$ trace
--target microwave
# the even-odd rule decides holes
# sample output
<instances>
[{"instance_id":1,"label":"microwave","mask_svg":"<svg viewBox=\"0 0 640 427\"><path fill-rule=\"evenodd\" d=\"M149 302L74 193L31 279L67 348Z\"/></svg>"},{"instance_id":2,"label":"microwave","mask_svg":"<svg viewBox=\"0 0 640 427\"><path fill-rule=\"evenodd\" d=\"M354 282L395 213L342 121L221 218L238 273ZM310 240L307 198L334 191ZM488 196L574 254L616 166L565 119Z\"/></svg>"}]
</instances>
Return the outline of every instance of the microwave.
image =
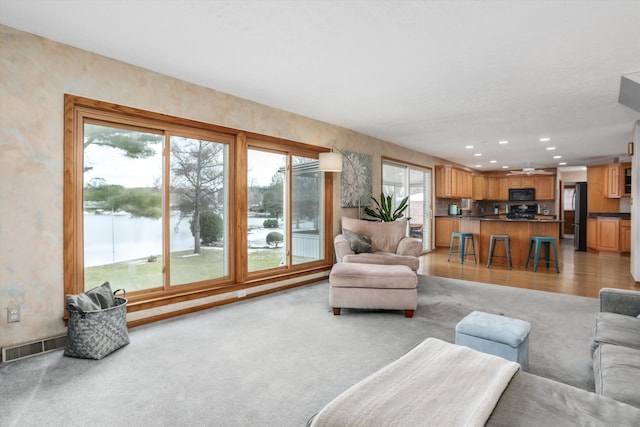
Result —
<instances>
[{"instance_id":1,"label":"microwave","mask_svg":"<svg viewBox=\"0 0 640 427\"><path fill-rule=\"evenodd\" d=\"M535 201L535 188L523 188L521 189L509 189L509 201L519 201L517 202L526 201Z\"/></svg>"}]
</instances>

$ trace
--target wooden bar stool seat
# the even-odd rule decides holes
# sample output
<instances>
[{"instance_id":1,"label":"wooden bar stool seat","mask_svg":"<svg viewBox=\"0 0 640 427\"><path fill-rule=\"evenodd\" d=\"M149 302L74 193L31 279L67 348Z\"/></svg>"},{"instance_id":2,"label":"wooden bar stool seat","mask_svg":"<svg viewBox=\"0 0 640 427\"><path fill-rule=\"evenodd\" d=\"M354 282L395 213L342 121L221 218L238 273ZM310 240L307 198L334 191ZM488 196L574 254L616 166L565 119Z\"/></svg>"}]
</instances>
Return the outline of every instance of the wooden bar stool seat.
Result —
<instances>
[{"instance_id":1,"label":"wooden bar stool seat","mask_svg":"<svg viewBox=\"0 0 640 427\"><path fill-rule=\"evenodd\" d=\"M532 249L535 247L534 254L534 267L533 271L536 273L539 262L540 248L544 245L545 251L545 261L548 269L552 260L555 264L557 272L558 274L560 272L558 262L556 240L554 237L546 236L531 236L529 248L525 268L528 268L529 262L531 258ZM553 260L550 259L551 246L553 249Z\"/></svg>"},{"instance_id":2,"label":"wooden bar stool seat","mask_svg":"<svg viewBox=\"0 0 640 427\"><path fill-rule=\"evenodd\" d=\"M511 271L512 267L510 240L509 235L490 235L490 245L488 257L487 268L489 268L492 262L492 258L507 258L508 267ZM505 246L506 256L502 257L503 256L494 256L495 245L497 241L503 241Z\"/></svg>"}]
</instances>

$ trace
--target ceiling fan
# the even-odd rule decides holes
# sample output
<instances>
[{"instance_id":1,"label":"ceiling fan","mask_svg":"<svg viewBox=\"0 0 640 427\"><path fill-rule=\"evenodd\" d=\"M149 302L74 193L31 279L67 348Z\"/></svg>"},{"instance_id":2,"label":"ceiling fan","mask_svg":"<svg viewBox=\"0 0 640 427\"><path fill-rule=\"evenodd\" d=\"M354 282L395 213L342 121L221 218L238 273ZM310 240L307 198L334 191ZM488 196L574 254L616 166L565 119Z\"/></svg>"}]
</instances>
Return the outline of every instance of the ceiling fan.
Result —
<instances>
[{"instance_id":1,"label":"ceiling fan","mask_svg":"<svg viewBox=\"0 0 640 427\"><path fill-rule=\"evenodd\" d=\"M527 175L529 176L537 174L544 175L549 175L553 174L553 172L549 172L541 169L537 169L530 167L525 167L520 171L510 171L507 175L507 176L518 175Z\"/></svg>"}]
</instances>

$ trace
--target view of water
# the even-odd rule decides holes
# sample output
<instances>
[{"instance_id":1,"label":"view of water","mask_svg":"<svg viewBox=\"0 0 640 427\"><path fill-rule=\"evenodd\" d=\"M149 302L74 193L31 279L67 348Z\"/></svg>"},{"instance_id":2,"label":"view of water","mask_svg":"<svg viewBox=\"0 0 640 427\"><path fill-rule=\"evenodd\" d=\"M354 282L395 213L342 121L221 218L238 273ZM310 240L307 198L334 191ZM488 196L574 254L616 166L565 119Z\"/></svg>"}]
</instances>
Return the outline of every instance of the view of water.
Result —
<instances>
[{"instance_id":1,"label":"view of water","mask_svg":"<svg viewBox=\"0 0 640 427\"><path fill-rule=\"evenodd\" d=\"M84 259L85 267L89 267L148 257L150 255L158 255L162 253L162 219L155 220L147 218L132 218L129 214L121 215L100 214L84 213L85 254ZM179 220L179 215L173 215L171 219L171 250L176 251L194 248L194 240L190 230L188 219ZM268 229L261 228L265 218L252 217L248 218L249 232L248 238L250 247L259 247L266 246L266 235L273 230L283 233L282 228Z\"/></svg>"}]
</instances>

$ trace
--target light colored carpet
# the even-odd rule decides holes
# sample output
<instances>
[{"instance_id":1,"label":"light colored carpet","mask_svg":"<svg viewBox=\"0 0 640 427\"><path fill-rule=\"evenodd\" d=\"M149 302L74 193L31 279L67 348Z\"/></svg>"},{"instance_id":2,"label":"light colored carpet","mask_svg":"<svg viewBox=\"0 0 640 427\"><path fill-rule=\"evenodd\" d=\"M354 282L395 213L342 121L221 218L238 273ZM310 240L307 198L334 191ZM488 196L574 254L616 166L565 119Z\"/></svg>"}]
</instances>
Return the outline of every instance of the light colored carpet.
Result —
<instances>
[{"instance_id":1,"label":"light colored carpet","mask_svg":"<svg viewBox=\"0 0 640 427\"><path fill-rule=\"evenodd\" d=\"M529 361L530 372L593 391L593 378L589 346L591 328L599 302L594 299L433 277L421 276L419 282L419 305L413 319L406 319L401 312L346 310L334 317L328 304L328 282L323 282L163 321L130 330L131 344L100 361L66 358L58 351L24 360L0 365L0 426L66 425L155 426L301 426L327 403L348 387L399 357L429 336L453 342L455 324L474 309L527 320L532 324Z\"/></svg>"}]
</instances>

